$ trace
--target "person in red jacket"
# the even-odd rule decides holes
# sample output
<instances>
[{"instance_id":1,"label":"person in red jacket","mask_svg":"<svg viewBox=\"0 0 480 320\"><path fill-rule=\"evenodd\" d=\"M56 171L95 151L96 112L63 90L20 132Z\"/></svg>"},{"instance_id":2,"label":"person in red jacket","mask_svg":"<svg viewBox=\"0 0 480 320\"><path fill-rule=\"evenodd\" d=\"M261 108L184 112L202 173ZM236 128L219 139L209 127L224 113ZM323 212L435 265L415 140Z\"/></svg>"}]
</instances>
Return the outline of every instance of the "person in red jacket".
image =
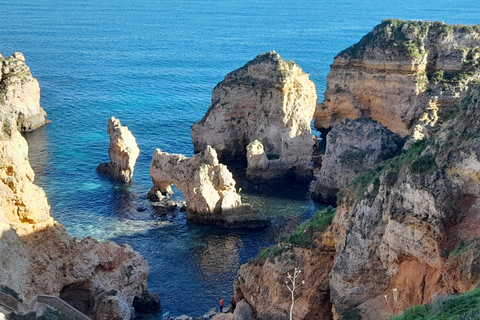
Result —
<instances>
[{"instance_id":1,"label":"person in red jacket","mask_svg":"<svg viewBox=\"0 0 480 320\"><path fill-rule=\"evenodd\" d=\"M224 301L221 297L220 299L220 313L224 312L223 311Z\"/></svg>"}]
</instances>

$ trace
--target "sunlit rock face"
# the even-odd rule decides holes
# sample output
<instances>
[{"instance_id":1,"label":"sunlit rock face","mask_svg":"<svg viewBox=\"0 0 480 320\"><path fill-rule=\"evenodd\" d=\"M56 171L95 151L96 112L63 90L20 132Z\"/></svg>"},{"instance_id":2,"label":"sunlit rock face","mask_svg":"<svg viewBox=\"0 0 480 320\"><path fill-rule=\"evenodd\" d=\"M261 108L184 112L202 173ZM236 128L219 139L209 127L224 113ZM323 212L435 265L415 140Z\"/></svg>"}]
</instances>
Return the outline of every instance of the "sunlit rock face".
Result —
<instances>
[{"instance_id":1,"label":"sunlit rock face","mask_svg":"<svg viewBox=\"0 0 480 320\"><path fill-rule=\"evenodd\" d=\"M34 173L29 163L27 143L14 126L5 125L15 119L15 114L2 106L0 113L2 124L0 135L0 257L0 283L13 289L24 299L36 294L47 294L60 296L94 319L129 319L134 298L148 295L146 279L149 271L147 262L128 245L119 245L112 242L100 243L93 239L87 238L80 241L68 234L63 226L54 221L49 213L50 209L43 189L34 184Z\"/></svg>"},{"instance_id":2,"label":"sunlit rock face","mask_svg":"<svg viewBox=\"0 0 480 320\"><path fill-rule=\"evenodd\" d=\"M46 117L46 113L40 105L40 89L38 81L32 75L29 68L25 63L25 58L22 53L17 52L5 59L0 55L1 70L0 75L0 108L11 111L15 116L8 122L2 122L7 126L16 126L19 131L31 131L49 122Z\"/></svg>"},{"instance_id":3,"label":"sunlit rock face","mask_svg":"<svg viewBox=\"0 0 480 320\"><path fill-rule=\"evenodd\" d=\"M409 139L401 154L358 176L339 191L336 216L319 241L334 250L331 264L326 263L305 280L316 279L326 273L330 274L325 283L332 305L331 314L318 319L343 319L347 318L378 319L388 318L392 312L385 299L393 305L393 288L399 298L394 312L398 314L405 308L429 302L437 296L468 291L480 285L480 201L480 88L477 84L479 79L479 26L451 26L436 22L386 20L357 44L339 54L332 67L324 103L319 108L316 120L319 128L333 131L346 118L372 118L392 131ZM308 259L317 260L326 250L302 252L294 245L293 254L271 249L275 256L269 261L255 264L251 262L241 267L235 283L236 302L245 298L255 311L286 318L288 311L288 302L265 305L265 301L280 301L273 298L285 294L284 279L280 277L286 270L273 268L291 259L302 268L311 269L323 263L302 264ZM297 319L307 319L306 315L297 314ZM316 309L305 304L308 311ZM339 151L337 161L344 152Z\"/></svg>"},{"instance_id":4,"label":"sunlit rock face","mask_svg":"<svg viewBox=\"0 0 480 320\"><path fill-rule=\"evenodd\" d=\"M245 161L247 145L255 140L259 141L263 144L267 157L274 159L279 159L282 166L276 165L277 173L289 174L293 173L300 178L311 178L311 162L313 142L310 126L317 101L315 86L308 76L292 61L285 61L276 52L272 51L260 55L241 68L230 73L215 88L212 93L212 102L203 118L192 126L191 136L196 152L202 152L208 144L217 150L220 160L236 160ZM267 169L266 175L270 175Z\"/></svg>"},{"instance_id":5,"label":"sunlit rock face","mask_svg":"<svg viewBox=\"0 0 480 320\"><path fill-rule=\"evenodd\" d=\"M335 58L328 75L324 101L318 105L315 114L315 128L328 130L346 118L354 119L364 117L371 118L383 124L390 130L403 136L412 135L417 139L422 138L438 121L440 114L450 111L449 107L458 102L458 98L468 89L469 83L478 81L480 77L478 65L480 38L480 29L473 27L447 25L441 22L403 21L389 18L377 26L358 43L339 53Z\"/></svg>"},{"instance_id":6,"label":"sunlit rock face","mask_svg":"<svg viewBox=\"0 0 480 320\"><path fill-rule=\"evenodd\" d=\"M363 173L377 166L387 160L399 154L403 146L404 140L381 124L371 119L363 119L351 120L347 118L331 130L326 137L326 149L323 159L321 169L315 172L315 178L310 185L310 191L313 200L331 204L336 204L336 196L339 190L344 187L358 175Z\"/></svg>"},{"instance_id":7,"label":"sunlit rock face","mask_svg":"<svg viewBox=\"0 0 480 320\"><path fill-rule=\"evenodd\" d=\"M432 138L421 143L412 145L407 153L378 172L368 180L346 188L343 192L346 196L340 202L332 225L337 251L335 263L330 274L331 297L335 312L340 315L357 307L365 314L365 318L374 319L374 313L388 315L389 311L384 302L384 294L392 296L392 290L397 288L400 299L396 312L413 305L427 303L436 295L469 291L480 284L478 248L480 244L479 214L480 182L480 143L478 130L480 115L480 87L467 91L469 103L463 106L459 104L454 118L446 121Z\"/></svg>"},{"instance_id":8,"label":"sunlit rock face","mask_svg":"<svg viewBox=\"0 0 480 320\"><path fill-rule=\"evenodd\" d=\"M132 133L126 126L122 126L119 120L113 117L108 120L107 133L109 134L110 142L109 152L110 162L100 164L97 168L98 172L111 178L118 181L127 182L131 181L134 171L135 164L140 152L140 150L137 145L136 140Z\"/></svg>"},{"instance_id":9,"label":"sunlit rock face","mask_svg":"<svg viewBox=\"0 0 480 320\"><path fill-rule=\"evenodd\" d=\"M293 247L283 244L273 250L279 250L275 257L263 258L257 258L240 267L234 282L234 300L237 304L244 300L249 304L257 318L266 319L280 319L285 320L289 319L289 313L292 301L291 294L286 285L287 283L291 284L288 279L288 273L292 275L296 267L302 271L296 280L295 303L293 314L294 319L303 319L307 320L328 319L332 318L329 290L329 272L332 265L335 252L333 247L323 244L308 248Z\"/></svg>"},{"instance_id":10,"label":"sunlit rock face","mask_svg":"<svg viewBox=\"0 0 480 320\"><path fill-rule=\"evenodd\" d=\"M155 186L159 188L162 193L167 193L168 188L173 184L181 191L185 197L187 206L187 220L193 222L231 226L256 226L265 222L251 209L250 205L242 204L240 195L236 192L234 179L232 174L225 165L219 163L216 151L208 145L205 150L189 158L179 154L169 154L157 149L153 155L150 170L150 175Z\"/></svg>"}]
</instances>

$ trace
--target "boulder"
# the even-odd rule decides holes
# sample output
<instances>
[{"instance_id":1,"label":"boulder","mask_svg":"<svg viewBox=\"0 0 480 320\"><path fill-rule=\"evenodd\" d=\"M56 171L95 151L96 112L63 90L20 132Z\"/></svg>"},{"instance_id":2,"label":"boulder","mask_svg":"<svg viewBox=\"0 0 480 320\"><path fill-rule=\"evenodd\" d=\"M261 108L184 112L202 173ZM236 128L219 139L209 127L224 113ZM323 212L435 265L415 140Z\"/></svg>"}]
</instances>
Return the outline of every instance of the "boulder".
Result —
<instances>
[{"instance_id":1,"label":"boulder","mask_svg":"<svg viewBox=\"0 0 480 320\"><path fill-rule=\"evenodd\" d=\"M252 313L252 309L245 299L244 299L239 302L236 305L234 312L234 320L253 320Z\"/></svg>"},{"instance_id":2,"label":"boulder","mask_svg":"<svg viewBox=\"0 0 480 320\"><path fill-rule=\"evenodd\" d=\"M121 125L120 120L113 117L108 120L107 132L108 132L110 139L110 146L109 150L110 162L100 164L97 168L98 172L111 178L118 181L127 182L132 180L135 164L140 152L134 136L128 129L128 127Z\"/></svg>"},{"instance_id":3,"label":"boulder","mask_svg":"<svg viewBox=\"0 0 480 320\"><path fill-rule=\"evenodd\" d=\"M154 184L163 193L173 184L182 192L185 198L187 207L187 220L193 222L231 226L255 226L262 225L266 222L247 204L242 204L240 195L236 192L234 179L232 174L225 165L219 163L215 149L207 145L205 150L189 158L179 154L171 154L163 152L159 149L154 152L150 168L150 175Z\"/></svg>"},{"instance_id":4,"label":"boulder","mask_svg":"<svg viewBox=\"0 0 480 320\"><path fill-rule=\"evenodd\" d=\"M404 139L390 131L386 127L372 119L363 119L351 120L346 118L329 132L326 138L326 150L322 160L322 164L321 169L315 172L315 178L310 185L311 198L317 201L332 204L336 204L336 196L339 190L344 187L357 176L377 166L387 160L399 154L403 148Z\"/></svg>"},{"instance_id":5,"label":"boulder","mask_svg":"<svg viewBox=\"0 0 480 320\"><path fill-rule=\"evenodd\" d=\"M11 120L2 124L9 126L16 126L19 131L30 131L51 122L47 118L46 112L40 105L40 89L38 81L32 75L29 68L25 62L25 58L22 53L16 52L7 58L3 58L0 54L1 71L0 69L0 107L14 114Z\"/></svg>"},{"instance_id":6,"label":"boulder","mask_svg":"<svg viewBox=\"0 0 480 320\"><path fill-rule=\"evenodd\" d=\"M291 170L299 178L310 178L313 141L310 126L315 109L317 98L315 87L313 83L305 73L292 61L285 61L276 52L272 51L267 53L261 54L241 68L228 74L223 81L216 86L212 93L212 102L203 118L198 122L193 124L191 134L195 152L200 152L209 145L216 149L222 162L232 160L245 162L248 144L256 140L260 141L263 145L267 158L281 160L282 166L275 166L277 172L283 171L286 176Z\"/></svg>"}]
</instances>

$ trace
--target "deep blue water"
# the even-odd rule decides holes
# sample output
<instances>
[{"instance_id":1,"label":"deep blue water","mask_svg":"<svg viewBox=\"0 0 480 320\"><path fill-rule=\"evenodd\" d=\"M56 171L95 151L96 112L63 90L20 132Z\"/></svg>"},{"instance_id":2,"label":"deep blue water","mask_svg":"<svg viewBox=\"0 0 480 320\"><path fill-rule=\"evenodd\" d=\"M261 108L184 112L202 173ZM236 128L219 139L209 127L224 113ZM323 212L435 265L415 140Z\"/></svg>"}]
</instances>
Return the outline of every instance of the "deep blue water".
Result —
<instances>
[{"instance_id":1,"label":"deep blue water","mask_svg":"<svg viewBox=\"0 0 480 320\"><path fill-rule=\"evenodd\" d=\"M128 243L144 255L150 264L149 289L160 294L163 310L176 314L200 315L216 306L220 295L228 302L233 293L233 278L240 265L256 254L260 247L273 243L283 234L293 229L320 207L309 200L305 185L278 190L242 184L244 198L272 218L272 227L258 231L234 230L188 224L181 213L157 216L145 196L152 184L148 172L151 156L156 148L190 156L193 152L190 136L190 125L201 118L209 105L212 89L228 73L240 67L260 53L275 49L285 60L294 60L314 80L321 101L329 66L337 53L356 42L385 18L440 20L449 23L480 24L480 4L479 0L431 1L405 0L397 1L375 0L358 1L324 0L270 1L154 0L78 1L56 0L32 0L10 1L0 0L0 53L5 57L16 51L23 52L34 76L40 81L43 105L53 123L26 136L31 149L30 158L36 173L36 182L47 191L52 215L77 237L90 235L102 239ZM97 175L95 166L108 160L107 118L118 117L135 135L141 151L135 171L134 181L129 187L115 184Z\"/></svg>"}]
</instances>

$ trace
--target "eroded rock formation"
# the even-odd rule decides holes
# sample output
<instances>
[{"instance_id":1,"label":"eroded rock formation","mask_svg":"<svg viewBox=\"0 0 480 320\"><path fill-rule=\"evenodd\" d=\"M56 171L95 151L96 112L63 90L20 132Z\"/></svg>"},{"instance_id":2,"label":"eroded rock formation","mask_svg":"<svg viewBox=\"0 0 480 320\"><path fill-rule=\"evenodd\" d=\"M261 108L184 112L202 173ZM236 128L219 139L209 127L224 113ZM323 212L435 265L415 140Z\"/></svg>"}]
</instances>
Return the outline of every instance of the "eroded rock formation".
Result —
<instances>
[{"instance_id":1,"label":"eroded rock formation","mask_svg":"<svg viewBox=\"0 0 480 320\"><path fill-rule=\"evenodd\" d=\"M121 125L120 120L113 117L108 120L107 133L109 134L110 142L109 152L110 162L108 163L102 163L97 168L98 172L118 181L127 182L131 181L134 171L134 167L140 151L137 145L136 140L132 133L128 129L128 127Z\"/></svg>"},{"instance_id":2,"label":"eroded rock formation","mask_svg":"<svg viewBox=\"0 0 480 320\"><path fill-rule=\"evenodd\" d=\"M212 93L212 103L202 120L192 126L191 136L196 153L202 151L208 144L217 150L221 161L232 159L245 161L247 145L255 140L259 141L263 144L267 157L279 159L275 168L276 173L288 174L291 170L299 177L311 177L311 163L313 142L310 125L315 109L317 98L314 84L304 72L292 61L284 61L276 52L272 51L260 55L241 68L228 74L223 81L216 86ZM269 176L268 169L264 172Z\"/></svg>"},{"instance_id":3,"label":"eroded rock formation","mask_svg":"<svg viewBox=\"0 0 480 320\"><path fill-rule=\"evenodd\" d=\"M25 63L25 58L22 53L16 52L7 58L3 58L0 54L1 71L0 76L0 107L6 111L3 112L10 112L15 115L7 122L3 122L3 126L16 126L19 131L31 131L49 122L46 117L46 113L40 105L40 88L38 82L32 75L29 68Z\"/></svg>"},{"instance_id":4,"label":"eroded rock formation","mask_svg":"<svg viewBox=\"0 0 480 320\"><path fill-rule=\"evenodd\" d=\"M240 195L236 191L233 176L226 166L219 163L216 151L208 145L205 150L189 158L179 154L171 154L163 152L159 149L154 152L150 168L150 175L154 184L163 194L167 194L170 185L174 184L183 194L186 200L187 208L187 220L207 224L218 224L228 226L257 226L262 225L266 222L247 204L242 204Z\"/></svg>"},{"instance_id":5,"label":"eroded rock formation","mask_svg":"<svg viewBox=\"0 0 480 320\"><path fill-rule=\"evenodd\" d=\"M265 319L289 319L289 312L291 304L291 294L286 287L287 273L292 273L295 267L303 271L298 279L297 286L302 280L306 282L295 291L296 300L293 314L295 319L332 319L328 279L335 252L333 246L327 242L322 241L320 236L312 247L306 248L283 243L274 248L266 249L271 251L267 258L258 258L241 267L237 274L234 284L234 300L238 302L245 299L252 308L257 318Z\"/></svg>"},{"instance_id":6,"label":"eroded rock formation","mask_svg":"<svg viewBox=\"0 0 480 320\"><path fill-rule=\"evenodd\" d=\"M326 150L323 157L321 169L315 172L315 180L311 183L310 188L312 199L322 202L332 204L336 204L336 196L339 190L344 187L358 175L378 165L400 153L404 142L399 136L393 133L380 123L370 119L363 119L351 120L346 118L329 132L327 136Z\"/></svg>"},{"instance_id":7,"label":"eroded rock formation","mask_svg":"<svg viewBox=\"0 0 480 320\"><path fill-rule=\"evenodd\" d=\"M403 136L414 134L416 138L422 138L437 122L440 114L449 112L449 107L457 103L461 93L468 89L468 83L480 80L478 64L480 41L480 31L477 27L448 25L439 22L405 21L390 19L384 21L358 43L343 51L337 55L327 77L327 85L324 102L318 105L315 114L315 126L319 129L330 129L347 117L353 119L364 117L375 119L392 131Z\"/></svg>"},{"instance_id":8,"label":"eroded rock formation","mask_svg":"<svg viewBox=\"0 0 480 320\"><path fill-rule=\"evenodd\" d=\"M385 301L385 294L392 303L392 290L396 289L398 293L397 315L404 308L426 303L438 295L466 292L480 285L480 259L478 252L480 245L480 129L480 87L476 85L479 61L478 26L449 26L442 23L387 20L377 27L358 44L342 52L336 59L332 68L321 117L317 118L317 126L330 129L346 118L371 117L395 132L407 137L409 141L402 153L354 179L339 193L337 212L330 226L310 244L314 249L293 245L294 261L307 270L319 266L320 256L333 250L332 261L304 280L329 272L329 277L323 285L332 305L332 314L321 319L342 319L346 318L381 319L392 315ZM283 251L272 250L258 258L266 256L270 259L257 265L251 262L241 268L236 279L235 288L238 299L245 298L257 314L275 315L280 318L288 312L286 306L275 309L270 305L263 305L262 301L278 301L284 280L276 276L272 266L281 266L290 256ZM300 303L299 308L305 307L307 311L301 315L297 313L297 319L306 319L314 304ZM317 261L309 264L301 264L308 259ZM325 156L323 165L329 168L328 160ZM340 149L336 161L340 160L343 153Z\"/></svg>"},{"instance_id":9,"label":"eroded rock formation","mask_svg":"<svg viewBox=\"0 0 480 320\"><path fill-rule=\"evenodd\" d=\"M129 319L134 298L148 295L146 279L149 271L147 262L128 245L118 245L112 242L100 243L93 239L87 238L80 241L68 234L63 226L54 221L49 212L49 206L44 191L33 183L34 174L28 160L28 150L26 142L14 126L4 126L0 134L0 244L1 260L0 284L8 286L20 294L24 299L36 294L47 294L60 296L94 319ZM0 109L2 124L14 119L15 115L4 109Z\"/></svg>"}]
</instances>

